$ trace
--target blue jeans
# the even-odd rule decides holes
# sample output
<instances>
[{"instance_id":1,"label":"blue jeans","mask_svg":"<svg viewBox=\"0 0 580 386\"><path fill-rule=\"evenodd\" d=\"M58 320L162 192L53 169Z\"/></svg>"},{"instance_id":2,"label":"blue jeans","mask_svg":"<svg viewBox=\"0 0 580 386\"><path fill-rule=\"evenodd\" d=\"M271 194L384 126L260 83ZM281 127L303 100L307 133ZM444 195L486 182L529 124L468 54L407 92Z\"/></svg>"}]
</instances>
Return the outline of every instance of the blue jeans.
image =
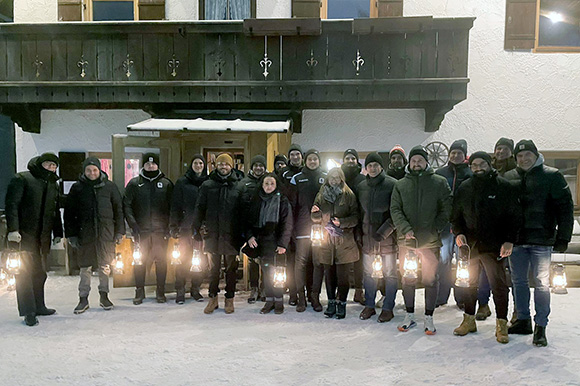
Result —
<instances>
[{"instance_id":1,"label":"blue jeans","mask_svg":"<svg viewBox=\"0 0 580 386\"><path fill-rule=\"evenodd\" d=\"M385 299L383 305L383 310L393 310L395 305L395 299L398 286L397 263L396 265L397 253L388 254L382 255L382 268L385 286ZM363 282L365 290L365 306L367 307L374 308L377 289L377 283L379 280L371 277L373 271L372 264L374 260L374 256L366 254L363 254L363 267L364 269Z\"/></svg>"},{"instance_id":2,"label":"blue jeans","mask_svg":"<svg viewBox=\"0 0 580 386\"><path fill-rule=\"evenodd\" d=\"M549 282L552 246L520 245L515 246L509 260L514 291L516 308L518 319L530 319L530 287L528 277L530 269L531 269L534 288L535 324L545 327L548 322L548 316L550 312L550 293Z\"/></svg>"},{"instance_id":3,"label":"blue jeans","mask_svg":"<svg viewBox=\"0 0 580 386\"><path fill-rule=\"evenodd\" d=\"M447 228L442 232L441 239L443 246L441 247L440 258L437 273L439 278L437 299L436 304L439 305L446 304L449 298L454 279L452 276L452 264L453 252L458 250L455 241L455 236Z\"/></svg>"}]
</instances>

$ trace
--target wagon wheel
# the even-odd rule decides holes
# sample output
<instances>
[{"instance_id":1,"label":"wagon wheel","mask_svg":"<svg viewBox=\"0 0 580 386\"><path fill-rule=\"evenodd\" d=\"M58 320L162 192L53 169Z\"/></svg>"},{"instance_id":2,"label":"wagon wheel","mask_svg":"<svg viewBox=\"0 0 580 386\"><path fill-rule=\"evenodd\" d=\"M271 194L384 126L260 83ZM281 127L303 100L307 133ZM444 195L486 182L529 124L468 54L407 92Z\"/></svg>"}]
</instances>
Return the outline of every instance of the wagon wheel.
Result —
<instances>
[{"instance_id":1,"label":"wagon wheel","mask_svg":"<svg viewBox=\"0 0 580 386\"><path fill-rule=\"evenodd\" d=\"M448 162L449 154L449 149L446 144L438 141L434 141L426 145L425 148L427 150L429 162L432 167L437 168L444 166Z\"/></svg>"}]
</instances>

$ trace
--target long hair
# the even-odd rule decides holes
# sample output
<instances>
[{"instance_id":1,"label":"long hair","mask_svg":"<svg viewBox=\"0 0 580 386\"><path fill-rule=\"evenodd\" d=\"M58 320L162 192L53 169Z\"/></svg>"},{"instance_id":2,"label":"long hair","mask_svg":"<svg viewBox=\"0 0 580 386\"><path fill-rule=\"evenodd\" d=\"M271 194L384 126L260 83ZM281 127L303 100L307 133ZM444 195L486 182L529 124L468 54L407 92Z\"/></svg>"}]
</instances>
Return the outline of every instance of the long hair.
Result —
<instances>
[{"instance_id":1,"label":"long hair","mask_svg":"<svg viewBox=\"0 0 580 386\"><path fill-rule=\"evenodd\" d=\"M328 173L326 177L323 185L320 189L324 189L324 186L330 186L329 179L331 176L336 175L340 178L341 182L340 185L342 192L341 203L343 203L347 196L352 195L354 196L354 193L346 183L346 179L344 173L340 167L336 167L331 169Z\"/></svg>"}]
</instances>

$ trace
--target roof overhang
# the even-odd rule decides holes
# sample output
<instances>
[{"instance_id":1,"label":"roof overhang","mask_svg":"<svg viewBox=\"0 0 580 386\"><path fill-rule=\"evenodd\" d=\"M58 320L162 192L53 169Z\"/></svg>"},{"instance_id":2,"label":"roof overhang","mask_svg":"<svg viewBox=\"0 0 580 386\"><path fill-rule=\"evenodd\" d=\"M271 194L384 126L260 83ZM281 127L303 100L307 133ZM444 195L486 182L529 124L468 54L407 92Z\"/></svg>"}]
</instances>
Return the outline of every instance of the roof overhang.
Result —
<instances>
[{"instance_id":1,"label":"roof overhang","mask_svg":"<svg viewBox=\"0 0 580 386\"><path fill-rule=\"evenodd\" d=\"M279 133L286 133L290 130L291 124L291 120L281 121L267 121L245 120L238 119L232 120L211 120L199 118L195 119L171 119L151 118L144 121L126 126L129 132L136 131L183 132L256 132Z\"/></svg>"}]
</instances>

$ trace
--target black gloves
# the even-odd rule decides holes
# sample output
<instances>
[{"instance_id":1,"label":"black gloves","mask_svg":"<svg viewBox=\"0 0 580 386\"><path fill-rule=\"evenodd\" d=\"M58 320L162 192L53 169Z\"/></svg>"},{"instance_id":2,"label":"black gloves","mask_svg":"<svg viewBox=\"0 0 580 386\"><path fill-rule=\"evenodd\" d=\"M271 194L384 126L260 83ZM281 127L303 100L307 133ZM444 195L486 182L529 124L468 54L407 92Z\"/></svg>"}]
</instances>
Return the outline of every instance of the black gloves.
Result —
<instances>
[{"instance_id":1,"label":"black gloves","mask_svg":"<svg viewBox=\"0 0 580 386\"><path fill-rule=\"evenodd\" d=\"M558 238L554 244L553 249L554 252L563 253L567 250L568 246L568 241L559 239Z\"/></svg>"}]
</instances>

